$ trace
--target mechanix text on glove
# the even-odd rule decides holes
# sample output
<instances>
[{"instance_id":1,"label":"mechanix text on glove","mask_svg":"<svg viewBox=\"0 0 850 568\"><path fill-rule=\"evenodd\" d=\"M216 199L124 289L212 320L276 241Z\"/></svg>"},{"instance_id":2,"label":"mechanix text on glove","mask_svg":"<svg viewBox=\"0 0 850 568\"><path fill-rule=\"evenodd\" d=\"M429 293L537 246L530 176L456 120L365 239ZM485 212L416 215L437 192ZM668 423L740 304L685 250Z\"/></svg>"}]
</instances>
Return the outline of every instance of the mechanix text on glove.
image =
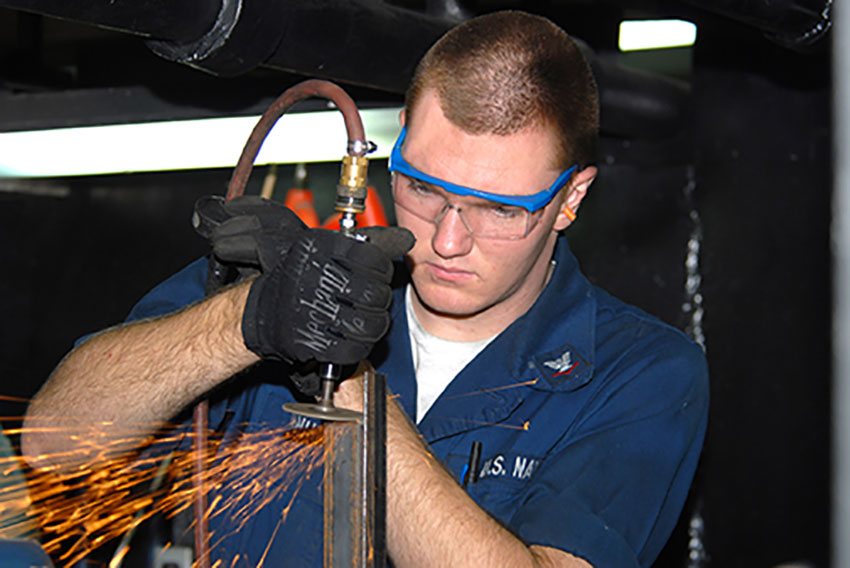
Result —
<instances>
[{"instance_id":1,"label":"mechanix text on glove","mask_svg":"<svg viewBox=\"0 0 850 568\"><path fill-rule=\"evenodd\" d=\"M391 298L392 259L405 253L413 245L413 237L408 231L398 228L372 228L361 231L373 242L362 242L335 232L320 230L302 231L282 261L269 272L259 277L252 285L242 322L243 337L248 348L263 357L305 361L310 359L339 364L353 364L366 357L374 344L385 334L389 324L388 308Z\"/></svg>"}]
</instances>

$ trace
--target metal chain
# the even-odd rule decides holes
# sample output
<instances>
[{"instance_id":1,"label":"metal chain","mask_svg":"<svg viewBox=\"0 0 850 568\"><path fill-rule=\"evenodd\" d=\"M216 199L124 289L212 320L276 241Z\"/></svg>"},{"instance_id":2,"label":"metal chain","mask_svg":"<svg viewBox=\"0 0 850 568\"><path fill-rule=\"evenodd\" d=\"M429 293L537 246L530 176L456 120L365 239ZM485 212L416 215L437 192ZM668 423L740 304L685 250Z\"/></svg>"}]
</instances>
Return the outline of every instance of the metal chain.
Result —
<instances>
[{"instance_id":1,"label":"metal chain","mask_svg":"<svg viewBox=\"0 0 850 568\"><path fill-rule=\"evenodd\" d=\"M686 205L690 208L689 217L691 221L691 232L687 244L687 252L685 260L686 277L685 282L685 297L682 306L682 310L689 318L685 332L706 351L705 338L702 326L704 311L701 289L702 277L700 271L700 254L702 245L703 233L701 218L695 204L693 195L696 187L695 175L693 166L689 166L687 170L687 183L683 189Z\"/></svg>"},{"instance_id":2,"label":"metal chain","mask_svg":"<svg viewBox=\"0 0 850 568\"><path fill-rule=\"evenodd\" d=\"M687 251L685 259L685 269L686 273L682 311L689 320L685 330L687 334L706 351L705 338L702 325L704 312L703 297L701 292L702 276L700 272L700 254L702 246L703 230L701 219L695 203L694 195L696 184L694 167L690 165L687 169L687 182L683 190L686 205L691 223L691 230L687 244ZM705 524L701 513L702 507L701 500L696 500L688 526L688 545L687 568L702 568L707 565L708 557L704 541Z\"/></svg>"}]
</instances>

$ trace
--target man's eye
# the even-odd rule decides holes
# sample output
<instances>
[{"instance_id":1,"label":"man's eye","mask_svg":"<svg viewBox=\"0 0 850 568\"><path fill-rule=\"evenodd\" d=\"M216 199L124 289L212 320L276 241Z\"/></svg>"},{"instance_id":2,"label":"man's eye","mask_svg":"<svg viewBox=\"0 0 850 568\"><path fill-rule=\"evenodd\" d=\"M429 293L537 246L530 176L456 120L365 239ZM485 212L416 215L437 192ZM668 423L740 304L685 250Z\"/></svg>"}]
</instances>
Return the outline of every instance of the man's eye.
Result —
<instances>
[{"instance_id":1,"label":"man's eye","mask_svg":"<svg viewBox=\"0 0 850 568\"><path fill-rule=\"evenodd\" d=\"M410 180L410 186L411 190L418 194L422 196L429 196L434 194L435 192L430 188L420 182L414 180Z\"/></svg>"},{"instance_id":2,"label":"man's eye","mask_svg":"<svg viewBox=\"0 0 850 568\"><path fill-rule=\"evenodd\" d=\"M524 209L520 207L497 204L489 205L489 214L497 217L509 219L517 217L523 214Z\"/></svg>"}]
</instances>

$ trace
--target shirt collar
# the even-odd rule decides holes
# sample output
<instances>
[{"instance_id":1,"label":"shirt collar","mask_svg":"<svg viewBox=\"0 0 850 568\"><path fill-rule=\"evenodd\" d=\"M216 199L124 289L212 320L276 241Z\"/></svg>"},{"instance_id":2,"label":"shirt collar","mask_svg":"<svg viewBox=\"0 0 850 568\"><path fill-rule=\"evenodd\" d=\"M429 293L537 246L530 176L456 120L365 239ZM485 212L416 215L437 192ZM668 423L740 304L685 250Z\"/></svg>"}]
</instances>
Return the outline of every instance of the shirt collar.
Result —
<instances>
[{"instance_id":1,"label":"shirt collar","mask_svg":"<svg viewBox=\"0 0 850 568\"><path fill-rule=\"evenodd\" d=\"M569 391L579 388L588 382L592 377L595 360L595 328L596 300L593 287L580 271L577 260L569 248L566 238L561 236L558 240L553 260L555 264L550 281L531 309L505 331L514 347L513 358L513 371L516 377L543 377L533 387L546 390Z\"/></svg>"},{"instance_id":2,"label":"shirt collar","mask_svg":"<svg viewBox=\"0 0 850 568\"><path fill-rule=\"evenodd\" d=\"M592 379L594 364L595 324L596 301L592 286L582 274L565 238L560 237L553 258L555 264L550 281L533 306L495 339L450 383L420 424L421 433L430 441L495 422L506 421L526 396L529 388L536 390L567 392L580 388ZM404 305L404 285L396 287L391 312L392 323L387 339L373 350L373 361L388 378L388 384L409 416L415 416L417 389L409 345L408 328ZM395 348L388 349L390 342Z\"/></svg>"}]
</instances>

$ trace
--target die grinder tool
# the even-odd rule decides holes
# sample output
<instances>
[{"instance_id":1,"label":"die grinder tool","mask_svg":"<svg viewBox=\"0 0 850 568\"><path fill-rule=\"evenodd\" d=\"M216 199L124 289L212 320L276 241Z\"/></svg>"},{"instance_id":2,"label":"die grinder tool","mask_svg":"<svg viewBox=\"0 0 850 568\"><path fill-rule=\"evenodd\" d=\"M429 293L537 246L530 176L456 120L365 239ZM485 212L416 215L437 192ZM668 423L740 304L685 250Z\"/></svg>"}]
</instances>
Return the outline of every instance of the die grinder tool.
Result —
<instances>
[{"instance_id":1,"label":"die grinder tool","mask_svg":"<svg viewBox=\"0 0 850 568\"><path fill-rule=\"evenodd\" d=\"M340 220L340 231L351 238L360 239L355 232L356 215L364 213L367 193L367 178L368 160L365 156L375 149L375 145L365 140L365 132L359 112L354 102L343 89L329 81L309 80L298 84L285 91L267 110L257 123L244 148L230 181L227 194L228 200L241 195L249 178L254 161L266 136L276 121L296 102L309 97L321 97L331 100L343 116L348 136L347 154L343 158L334 207L342 216ZM329 363L320 363L319 372L321 383L321 394L317 403L287 403L284 408L293 413L323 420L338 421L348 421L357 420L361 417L360 413L334 407L333 394L341 374L341 366Z\"/></svg>"},{"instance_id":2,"label":"die grinder tool","mask_svg":"<svg viewBox=\"0 0 850 568\"><path fill-rule=\"evenodd\" d=\"M288 89L269 106L255 126L244 147L230 180L226 197L229 200L242 195L253 168L253 163L267 135L277 121L292 105L306 98L317 97L329 99L343 115L348 136L347 155L343 158L341 178L337 188L335 209L342 214L340 229L345 235L358 238L354 231L357 214L364 212L367 192L366 181L368 162L366 155L375 149L374 144L366 141L361 117L355 104L343 89L331 82L319 80L306 80ZM195 551L198 568L210 568L209 537L204 469L207 457L208 401L204 399L195 406L193 416L194 439L193 444L193 474L192 483L195 494L193 506L196 520L194 529ZM325 363L320 365L321 396L315 404L286 404L286 409L293 413L329 421L357 421L363 417L360 413L334 407L333 394L341 373L339 365Z\"/></svg>"},{"instance_id":3,"label":"die grinder tool","mask_svg":"<svg viewBox=\"0 0 850 568\"><path fill-rule=\"evenodd\" d=\"M356 215L364 212L367 189L366 183L368 162L364 155L375 147L368 143L366 148L362 148L362 142L358 139L352 141L349 134L349 153L343 159L335 203L335 210L341 213L340 230L343 234L351 238L359 239L354 230L356 223ZM339 421L351 421L361 419L361 413L335 407L333 403L334 390L340 379L341 369L339 365L328 363L319 363L319 376L321 383L320 399L315 403L284 403L283 408L292 413L322 420Z\"/></svg>"}]
</instances>

